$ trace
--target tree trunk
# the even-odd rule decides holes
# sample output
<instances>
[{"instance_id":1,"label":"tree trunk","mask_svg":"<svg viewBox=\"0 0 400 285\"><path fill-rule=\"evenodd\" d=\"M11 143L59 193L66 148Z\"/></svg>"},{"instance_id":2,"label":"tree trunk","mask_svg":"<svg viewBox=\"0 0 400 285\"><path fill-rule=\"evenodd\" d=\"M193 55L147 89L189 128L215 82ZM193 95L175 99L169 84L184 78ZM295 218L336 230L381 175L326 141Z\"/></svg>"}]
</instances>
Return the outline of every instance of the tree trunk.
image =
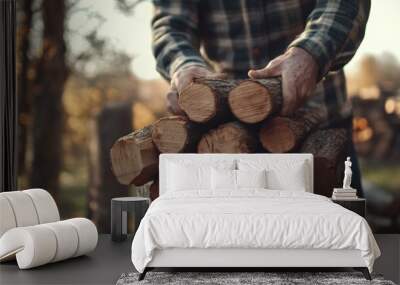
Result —
<instances>
[{"instance_id":1,"label":"tree trunk","mask_svg":"<svg viewBox=\"0 0 400 285\"><path fill-rule=\"evenodd\" d=\"M30 179L31 187L40 187L48 190L57 202L59 189L59 176L62 164L62 152L63 116L64 112L62 102L62 97L64 88L64 84L68 76L68 70L65 59L66 51L66 47L64 39L66 6L64 1L44 0L42 4L43 26L43 33L42 54L37 67L37 77L35 81L34 113L33 130L33 156L32 171Z\"/></svg>"},{"instance_id":2,"label":"tree trunk","mask_svg":"<svg viewBox=\"0 0 400 285\"><path fill-rule=\"evenodd\" d=\"M201 78L203 79L197 79L179 94L179 105L191 121L199 123L208 123L214 125L230 120L232 116L228 104L228 99L229 91L236 86L236 81L231 80L211 79Z\"/></svg>"},{"instance_id":3,"label":"tree trunk","mask_svg":"<svg viewBox=\"0 0 400 285\"><path fill-rule=\"evenodd\" d=\"M153 128L152 139L158 150L162 153L172 153L191 152L195 151L197 144L200 139L203 132L202 127L189 121L186 117L180 116L169 116L160 119L154 123Z\"/></svg>"},{"instance_id":4,"label":"tree trunk","mask_svg":"<svg viewBox=\"0 0 400 285\"><path fill-rule=\"evenodd\" d=\"M22 0L22 20L19 26L18 32L19 34L19 40L18 51L20 60L17 84L18 98L18 175L25 174L26 168L26 150L28 134L28 129L31 116L31 104L32 104L28 89L30 80L28 76L30 65L29 50L30 52L30 39L32 24L32 15L33 17L32 4L33 0Z\"/></svg>"},{"instance_id":5,"label":"tree trunk","mask_svg":"<svg viewBox=\"0 0 400 285\"><path fill-rule=\"evenodd\" d=\"M114 176L111 169L110 160L110 150L114 142L123 135L132 131L132 118L131 103L120 103L116 104L110 104L105 106L98 116L94 125L95 129L92 132L90 147L90 180L88 198L88 217L94 221L100 233L110 233L110 202L112 198L124 196L128 195L128 187L119 183Z\"/></svg>"},{"instance_id":6,"label":"tree trunk","mask_svg":"<svg viewBox=\"0 0 400 285\"><path fill-rule=\"evenodd\" d=\"M157 198L159 197L159 181L158 177L157 177L150 186L149 189L150 196L150 200L153 201Z\"/></svg>"},{"instance_id":7,"label":"tree trunk","mask_svg":"<svg viewBox=\"0 0 400 285\"><path fill-rule=\"evenodd\" d=\"M277 77L278 78L272 78L256 80L245 80L238 84L239 85L230 91L228 100L231 111L236 118L245 123L258 123L262 121L272 114L279 112L282 106L283 101L282 97L281 78Z\"/></svg>"},{"instance_id":8,"label":"tree trunk","mask_svg":"<svg viewBox=\"0 0 400 285\"><path fill-rule=\"evenodd\" d=\"M232 122L221 125L215 129L211 130L202 137L199 143L197 148L199 153L249 153L253 152L257 149L258 141L255 134L247 127L242 124L238 122Z\"/></svg>"},{"instance_id":9,"label":"tree trunk","mask_svg":"<svg viewBox=\"0 0 400 285\"><path fill-rule=\"evenodd\" d=\"M260 140L263 147L267 150L273 153L282 153L294 151L311 131L318 127L318 125L322 123L324 118L322 110L316 109L303 109L297 111L293 117L275 117L268 120L263 124L260 130Z\"/></svg>"},{"instance_id":10,"label":"tree trunk","mask_svg":"<svg viewBox=\"0 0 400 285\"><path fill-rule=\"evenodd\" d=\"M140 130L136 131L117 140L112 147L110 152L111 156L112 169L118 181L122 184L128 185L132 184L139 186L151 181L158 175L158 151L152 141L152 126L149 126Z\"/></svg>"},{"instance_id":11,"label":"tree trunk","mask_svg":"<svg viewBox=\"0 0 400 285\"><path fill-rule=\"evenodd\" d=\"M314 158L314 193L330 197L334 187L341 187L342 178L343 178L344 163L347 146L349 142L347 134L345 129L328 129L326 130L319 130L313 133L306 139L301 147L300 152L313 154Z\"/></svg>"}]
</instances>

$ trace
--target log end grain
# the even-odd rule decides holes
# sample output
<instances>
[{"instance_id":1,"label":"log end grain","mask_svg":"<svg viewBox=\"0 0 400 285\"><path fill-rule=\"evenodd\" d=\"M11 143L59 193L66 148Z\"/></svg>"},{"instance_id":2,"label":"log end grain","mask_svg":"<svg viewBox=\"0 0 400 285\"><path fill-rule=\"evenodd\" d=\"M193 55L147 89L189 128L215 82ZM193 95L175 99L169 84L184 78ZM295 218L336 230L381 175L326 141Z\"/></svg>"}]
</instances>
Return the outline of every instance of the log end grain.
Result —
<instances>
[{"instance_id":1,"label":"log end grain","mask_svg":"<svg viewBox=\"0 0 400 285\"><path fill-rule=\"evenodd\" d=\"M204 84L194 82L187 87L181 92L179 96L178 103L181 108L186 114L191 121L199 123L204 123L208 121L214 117L216 112L217 106L216 107L217 102L216 95L211 88Z\"/></svg>"},{"instance_id":2,"label":"log end grain","mask_svg":"<svg viewBox=\"0 0 400 285\"><path fill-rule=\"evenodd\" d=\"M158 149L161 153L178 153L183 151L188 143L189 140L188 135L188 130L187 128L188 120L181 116L168 116L160 119L154 123L152 135L152 139L154 143Z\"/></svg>"},{"instance_id":3,"label":"log end grain","mask_svg":"<svg viewBox=\"0 0 400 285\"><path fill-rule=\"evenodd\" d=\"M276 153L283 153L288 152L292 150L296 147L297 138L291 127L292 122L289 118L283 117L276 117L266 122L261 128L259 136L260 136L260 141L264 149L268 150L269 152Z\"/></svg>"},{"instance_id":4,"label":"log end grain","mask_svg":"<svg viewBox=\"0 0 400 285\"><path fill-rule=\"evenodd\" d=\"M242 81L234 88L229 92L228 103L233 114L241 121L245 123L259 123L270 115L279 111L282 105L283 99L282 100L281 77L272 77L274 78L260 79L256 80L250 79Z\"/></svg>"},{"instance_id":5,"label":"log end grain","mask_svg":"<svg viewBox=\"0 0 400 285\"><path fill-rule=\"evenodd\" d=\"M273 108L273 103L271 99L271 96L266 88L262 85L255 81L247 80L241 83L230 92L228 99L229 105L234 116L241 121L245 123L257 123L263 120L272 112Z\"/></svg>"},{"instance_id":6,"label":"log end grain","mask_svg":"<svg viewBox=\"0 0 400 285\"><path fill-rule=\"evenodd\" d=\"M217 128L209 131L208 133L203 136L198 145L198 153L250 153L255 151L258 144L257 140L253 134L243 126L239 123L232 122L221 125Z\"/></svg>"}]
</instances>

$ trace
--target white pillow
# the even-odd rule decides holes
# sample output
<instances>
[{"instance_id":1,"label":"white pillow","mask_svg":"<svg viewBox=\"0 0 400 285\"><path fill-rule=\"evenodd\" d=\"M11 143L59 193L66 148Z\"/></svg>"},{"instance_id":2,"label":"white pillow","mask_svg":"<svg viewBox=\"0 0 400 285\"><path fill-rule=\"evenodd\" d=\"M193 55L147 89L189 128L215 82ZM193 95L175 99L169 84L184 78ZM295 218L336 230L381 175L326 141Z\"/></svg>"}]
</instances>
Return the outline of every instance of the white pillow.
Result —
<instances>
[{"instance_id":1,"label":"white pillow","mask_svg":"<svg viewBox=\"0 0 400 285\"><path fill-rule=\"evenodd\" d=\"M265 160L241 159L238 162L238 170L259 170L266 169L267 173L267 188L275 190L303 191L310 188L306 186L310 183L307 179L307 169L305 161L297 161L280 159L280 160L269 161Z\"/></svg>"},{"instance_id":2,"label":"white pillow","mask_svg":"<svg viewBox=\"0 0 400 285\"><path fill-rule=\"evenodd\" d=\"M181 164L169 163L168 168L168 172L167 187L168 191L181 191L192 190L211 189L211 167L201 166L195 166L193 165L189 166Z\"/></svg>"},{"instance_id":3,"label":"white pillow","mask_svg":"<svg viewBox=\"0 0 400 285\"><path fill-rule=\"evenodd\" d=\"M285 172L280 170L274 169L267 172L267 176L268 186L269 189L278 190L301 191L305 192L307 188L306 180L305 178L303 166L299 166L290 170Z\"/></svg>"},{"instance_id":4,"label":"white pillow","mask_svg":"<svg viewBox=\"0 0 400 285\"><path fill-rule=\"evenodd\" d=\"M232 190L236 190L236 170L226 169L220 169L212 168L212 189L215 190L220 190L222 189L232 191Z\"/></svg>"},{"instance_id":5,"label":"white pillow","mask_svg":"<svg viewBox=\"0 0 400 285\"><path fill-rule=\"evenodd\" d=\"M182 159L175 159L172 161L168 161L166 165L166 192L173 191L198 190L212 190L211 179L211 168L222 169L236 169L236 160L228 160L224 159L218 160L205 159L200 160Z\"/></svg>"},{"instance_id":6,"label":"white pillow","mask_svg":"<svg viewBox=\"0 0 400 285\"><path fill-rule=\"evenodd\" d=\"M218 169L212 168L212 186L213 190L228 190L233 191L242 188L267 188L267 183L266 170L256 171L258 170L236 170Z\"/></svg>"},{"instance_id":7,"label":"white pillow","mask_svg":"<svg viewBox=\"0 0 400 285\"><path fill-rule=\"evenodd\" d=\"M267 172L264 168L263 170L236 170L236 175L237 187L240 188L267 188Z\"/></svg>"}]
</instances>

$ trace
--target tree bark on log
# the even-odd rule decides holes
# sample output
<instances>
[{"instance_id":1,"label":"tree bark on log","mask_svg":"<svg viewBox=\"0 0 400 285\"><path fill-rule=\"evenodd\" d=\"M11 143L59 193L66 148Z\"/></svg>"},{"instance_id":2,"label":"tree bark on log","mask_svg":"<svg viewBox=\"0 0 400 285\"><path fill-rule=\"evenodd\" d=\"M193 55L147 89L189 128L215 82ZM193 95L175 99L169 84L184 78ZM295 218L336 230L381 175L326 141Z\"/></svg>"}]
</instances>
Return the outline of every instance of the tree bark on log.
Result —
<instances>
[{"instance_id":1,"label":"tree bark on log","mask_svg":"<svg viewBox=\"0 0 400 285\"><path fill-rule=\"evenodd\" d=\"M152 141L152 126L149 126L140 130L136 131L117 140L112 147L110 153L111 157L112 169L118 181L122 184L128 185L132 184L139 186L151 181L158 175L158 157L159 153Z\"/></svg>"},{"instance_id":2,"label":"tree bark on log","mask_svg":"<svg viewBox=\"0 0 400 285\"><path fill-rule=\"evenodd\" d=\"M159 181L158 177L157 177L150 186L149 189L149 196L151 201L153 201L157 198L159 197Z\"/></svg>"},{"instance_id":3,"label":"tree bark on log","mask_svg":"<svg viewBox=\"0 0 400 285\"><path fill-rule=\"evenodd\" d=\"M232 118L232 114L228 105L228 97L230 90L236 86L236 81L232 80L197 78L179 94L179 100L178 102L180 107L185 113L191 121L199 123L219 124L220 123L226 122Z\"/></svg>"},{"instance_id":4,"label":"tree bark on log","mask_svg":"<svg viewBox=\"0 0 400 285\"><path fill-rule=\"evenodd\" d=\"M323 122L325 115L320 109L302 109L297 111L293 117L275 117L268 120L263 124L260 130L260 140L263 148L273 153L283 153L293 151L297 148L310 132L316 128Z\"/></svg>"},{"instance_id":5,"label":"tree bark on log","mask_svg":"<svg viewBox=\"0 0 400 285\"><path fill-rule=\"evenodd\" d=\"M182 116L169 116L160 119L153 124L153 128L152 137L153 141L157 148L161 153L172 153L191 152L195 151L197 144L200 139L203 132L202 127L189 121L186 117Z\"/></svg>"},{"instance_id":6,"label":"tree bark on log","mask_svg":"<svg viewBox=\"0 0 400 285\"><path fill-rule=\"evenodd\" d=\"M319 130L313 133L306 139L301 147L300 152L313 154L314 158L314 193L330 197L334 187L341 187L343 175L346 150L349 142L346 130L344 129L328 129L326 130Z\"/></svg>"},{"instance_id":7,"label":"tree bark on log","mask_svg":"<svg viewBox=\"0 0 400 285\"><path fill-rule=\"evenodd\" d=\"M259 144L256 137L256 134L252 132L249 128L238 122L231 122L219 126L215 129L211 130L202 137L198 145L197 149L198 153L249 153L254 152Z\"/></svg>"},{"instance_id":8,"label":"tree bark on log","mask_svg":"<svg viewBox=\"0 0 400 285\"><path fill-rule=\"evenodd\" d=\"M232 112L235 117L242 122L247 123L258 123L266 119L270 115L279 112L282 106L283 101L282 97L281 78L279 77L255 80L250 79L242 81L234 88L230 91L228 99L229 105Z\"/></svg>"}]
</instances>

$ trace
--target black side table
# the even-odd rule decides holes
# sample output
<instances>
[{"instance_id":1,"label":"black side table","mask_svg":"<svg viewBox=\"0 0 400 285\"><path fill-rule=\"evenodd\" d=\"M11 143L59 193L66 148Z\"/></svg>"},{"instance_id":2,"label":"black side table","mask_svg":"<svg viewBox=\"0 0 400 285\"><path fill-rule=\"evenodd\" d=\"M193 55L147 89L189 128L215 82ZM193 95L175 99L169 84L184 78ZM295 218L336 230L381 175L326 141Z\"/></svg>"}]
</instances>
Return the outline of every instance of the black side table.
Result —
<instances>
[{"instance_id":1,"label":"black side table","mask_svg":"<svg viewBox=\"0 0 400 285\"><path fill-rule=\"evenodd\" d=\"M139 226L141 220L144 216L149 206L150 199L142 197L121 197L119 198L113 198L111 201L111 233L112 241L124 241L127 237L127 213L134 213L135 225L134 234Z\"/></svg>"},{"instance_id":2,"label":"black side table","mask_svg":"<svg viewBox=\"0 0 400 285\"><path fill-rule=\"evenodd\" d=\"M337 199L332 199L333 202L338 204L347 209L352 211L365 218L366 214L366 199L362 198L356 198L352 199L343 200Z\"/></svg>"}]
</instances>

